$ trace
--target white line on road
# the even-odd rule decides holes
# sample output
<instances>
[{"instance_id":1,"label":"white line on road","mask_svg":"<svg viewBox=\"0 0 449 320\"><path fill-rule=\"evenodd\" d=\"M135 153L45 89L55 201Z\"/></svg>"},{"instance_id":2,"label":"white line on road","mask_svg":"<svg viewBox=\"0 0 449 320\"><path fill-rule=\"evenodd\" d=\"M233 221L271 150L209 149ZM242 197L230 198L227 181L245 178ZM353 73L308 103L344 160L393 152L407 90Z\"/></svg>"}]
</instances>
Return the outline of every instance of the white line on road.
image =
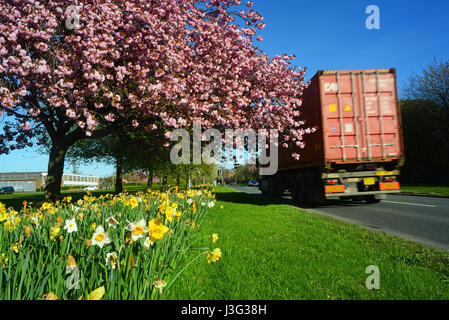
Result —
<instances>
[{"instance_id":1,"label":"white line on road","mask_svg":"<svg viewBox=\"0 0 449 320\"><path fill-rule=\"evenodd\" d=\"M399 204L413 205L416 206L431 207L435 208L437 206L431 205L418 204L412 203L401 202L391 201L383 200L382 202L392 203Z\"/></svg>"}]
</instances>

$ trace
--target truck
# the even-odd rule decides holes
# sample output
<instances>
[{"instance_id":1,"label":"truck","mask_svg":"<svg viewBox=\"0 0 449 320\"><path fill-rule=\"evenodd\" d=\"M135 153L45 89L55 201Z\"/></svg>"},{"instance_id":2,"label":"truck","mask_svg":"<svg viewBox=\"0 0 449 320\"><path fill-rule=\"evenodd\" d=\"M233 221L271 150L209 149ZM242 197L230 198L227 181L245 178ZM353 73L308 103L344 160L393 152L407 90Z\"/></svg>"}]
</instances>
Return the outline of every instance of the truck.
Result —
<instances>
[{"instance_id":1,"label":"truck","mask_svg":"<svg viewBox=\"0 0 449 320\"><path fill-rule=\"evenodd\" d=\"M279 146L278 151L278 172L270 176L259 176L259 188L263 195L280 196L287 192L291 193L293 199L297 204L308 206L323 203L330 199L363 200L367 203L377 203L386 198L386 194L400 192L400 168L405 164L402 128L395 69L335 70L318 71L303 91L300 120L305 121L305 127L316 128L315 132L304 135L304 150L298 147L290 141L287 148ZM300 154L299 160L292 157L293 152Z\"/></svg>"}]
</instances>

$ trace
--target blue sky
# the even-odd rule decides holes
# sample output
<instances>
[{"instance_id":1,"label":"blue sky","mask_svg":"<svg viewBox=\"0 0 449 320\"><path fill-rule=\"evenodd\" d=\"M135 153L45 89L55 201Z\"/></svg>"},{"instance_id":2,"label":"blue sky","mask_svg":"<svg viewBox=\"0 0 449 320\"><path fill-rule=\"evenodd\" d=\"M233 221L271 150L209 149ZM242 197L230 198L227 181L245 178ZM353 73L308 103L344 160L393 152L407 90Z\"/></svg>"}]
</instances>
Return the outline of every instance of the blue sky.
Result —
<instances>
[{"instance_id":1,"label":"blue sky","mask_svg":"<svg viewBox=\"0 0 449 320\"><path fill-rule=\"evenodd\" d=\"M400 96L410 75L418 72L435 57L445 60L449 60L449 0L429 0L425 1L411 0L342 0L338 1L332 0L313 1L307 0L254 0L254 9L263 15L266 28L260 32L265 41L256 44L270 56L284 53L296 55L295 65L309 68L305 78L308 80L319 70L382 68L396 67ZM0 171L46 171L48 156L40 154L31 149L0 156ZM368 15L365 10L368 5L377 5L380 10L380 30L369 30L364 26ZM113 174L113 167L109 165L98 164L87 166L79 166L79 170L84 173L105 176ZM67 166L66 171L71 173L71 167Z\"/></svg>"}]
</instances>

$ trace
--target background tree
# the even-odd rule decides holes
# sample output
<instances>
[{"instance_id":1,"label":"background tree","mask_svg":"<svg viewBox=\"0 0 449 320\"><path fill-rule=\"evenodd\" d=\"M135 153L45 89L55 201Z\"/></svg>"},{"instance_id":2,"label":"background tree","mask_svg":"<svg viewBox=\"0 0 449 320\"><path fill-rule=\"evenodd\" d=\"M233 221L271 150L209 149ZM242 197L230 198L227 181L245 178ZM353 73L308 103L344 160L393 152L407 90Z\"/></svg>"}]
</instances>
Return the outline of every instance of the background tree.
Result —
<instances>
[{"instance_id":1,"label":"background tree","mask_svg":"<svg viewBox=\"0 0 449 320\"><path fill-rule=\"evenodd\" d=\"M410 183L448 183L449 179L449 67L449 61L439 61L435 58L432 62L425 66L421 73L411 77L409 85L404 92L407 99L400 102L404 134L405 154L405 165L403 169L403 181Z\"/></svg>"},{"instance_id":2,"label":"background tree","mask_svg":"<svg viewBox=\"0 0 449 320\"><path fill-rule=\"evenodd\" d=\"M153 116L155 125L171 129L190 126L194 122L201 122L203 128L275 128L300 144L304 133L303 122L296 121L301 103L300 97L304 88L304 70L289 66L294 56L282 55L270 58L253 45L253 40L263 40L257 32L265 27L262 16L253 10L251 0L245 7L239 7L240 1L230 0L189 0L183 1L163 0L153 1L131 0L16 1L9 0L0 2L0 114L5 112L16 120L16 131L9 127L0 139L0 150L25 147L37 130L45 130L51 140L46 191L46 200L56 200L59 196L66 151L76 142L87 137L102 137L117 131L116 121L127 119L137 126L142 115Z\"/></svg>"}]
</instances>

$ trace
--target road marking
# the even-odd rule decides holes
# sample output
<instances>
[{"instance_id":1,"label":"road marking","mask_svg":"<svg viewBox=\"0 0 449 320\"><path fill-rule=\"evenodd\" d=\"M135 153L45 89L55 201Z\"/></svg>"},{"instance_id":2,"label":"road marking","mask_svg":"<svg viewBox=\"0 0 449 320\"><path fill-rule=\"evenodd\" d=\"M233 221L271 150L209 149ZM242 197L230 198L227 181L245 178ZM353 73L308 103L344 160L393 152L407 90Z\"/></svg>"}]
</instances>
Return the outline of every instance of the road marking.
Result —
<instances>
[{"instance_id":1,"label":"road marking","mask_svg":"<svg viewBox=\"0 0 449 320\"><path fill-rule=\"evenodd\" d=\"M392 203L399 204L404 204L418 206L428 207L432 207L434 208L437 206L431 205L418 204L412 203L401 202L391 201L383 200L382 202Z\"/></svg>"}]
</instances>

